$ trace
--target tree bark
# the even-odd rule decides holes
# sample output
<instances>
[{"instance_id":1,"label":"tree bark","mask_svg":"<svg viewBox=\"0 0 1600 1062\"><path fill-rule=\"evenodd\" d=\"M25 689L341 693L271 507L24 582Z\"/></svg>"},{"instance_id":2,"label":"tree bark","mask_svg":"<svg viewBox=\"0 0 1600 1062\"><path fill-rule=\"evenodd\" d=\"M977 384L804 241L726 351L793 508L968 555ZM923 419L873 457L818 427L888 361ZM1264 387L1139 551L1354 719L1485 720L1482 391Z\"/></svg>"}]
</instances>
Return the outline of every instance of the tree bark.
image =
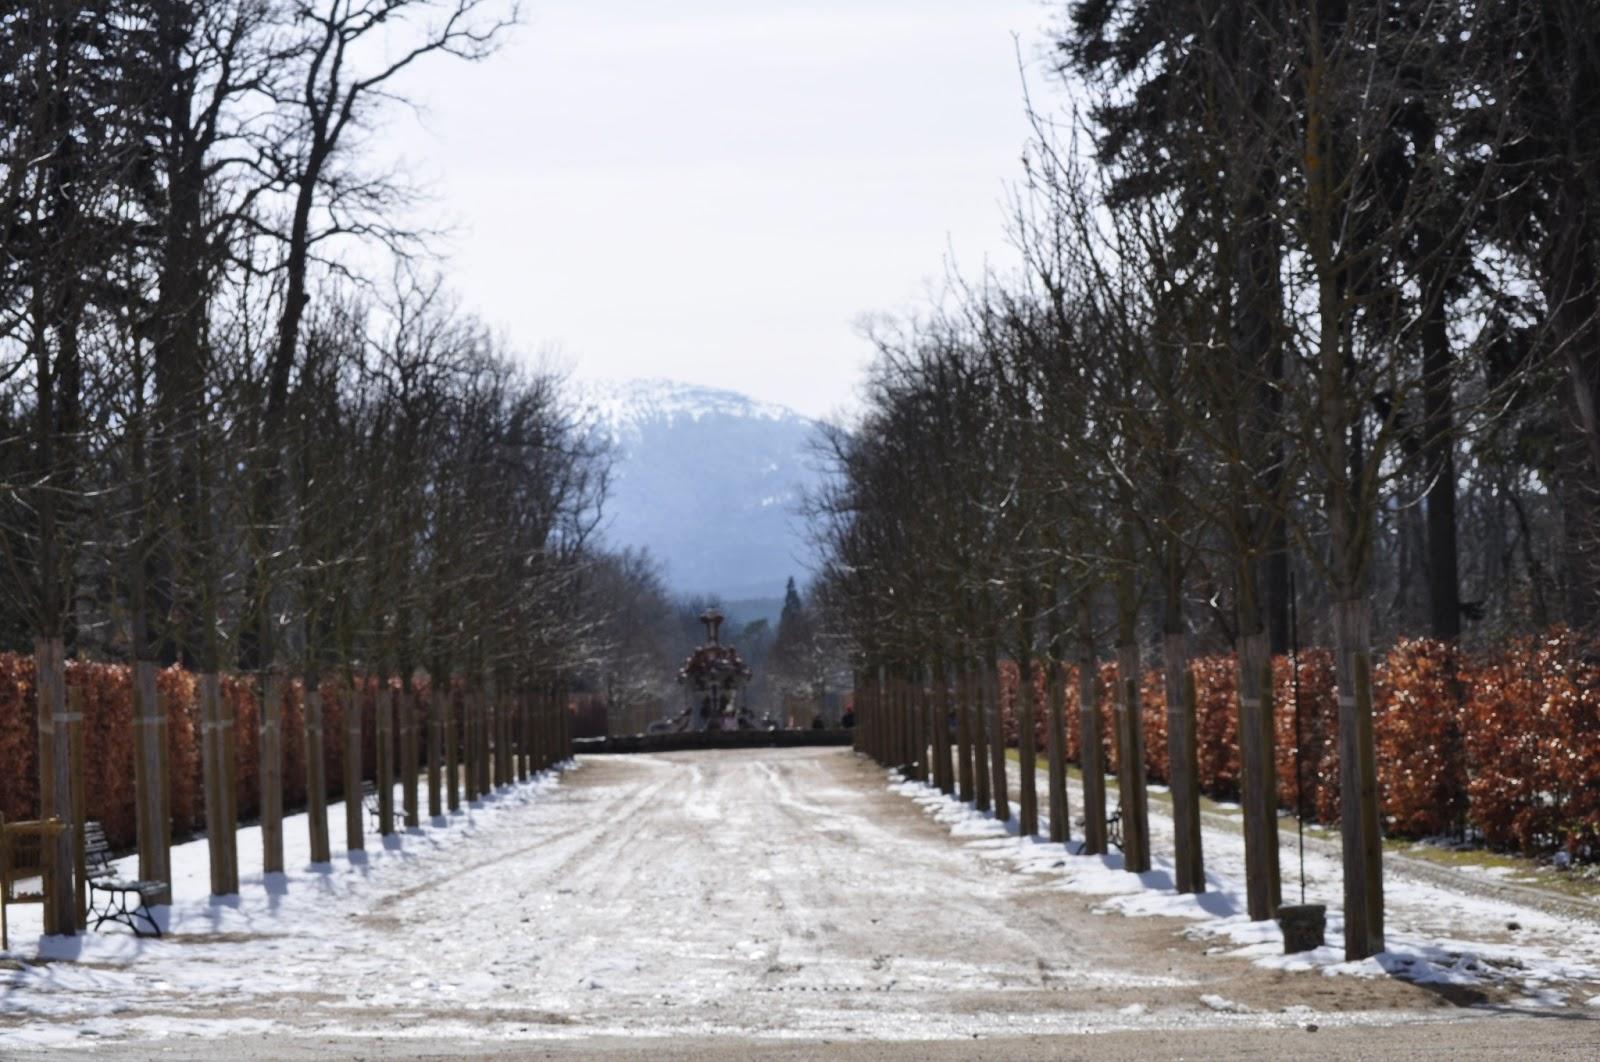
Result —
<instances>
[{"instance_id":1,"label":"tree bark","mask_svg":"<svg viewBox=\"0 0 1600 1062\"><path fill-rule=\"evenodd\" d=\"M1148 798L1144 757L1145 748L1140 693L1140 655L1137 643L1127 641L1118 646L1118 682L1121 695L1117 705L1119 806L1123 836L1124 867L1128 872L1142 873L1150 869L1150 854L1148 820Z\"/></svg>"},{"instance_id":2,"label":"tree bark","mask_svg":"<svg viewBox=\"0 0 1600 1062\"><path fill-rule=\"evenodd\" d=\"M59 638L38 638L35 642L35 678L40 774L40 818L55 818L67 826L50 841L50 857L55 869L50 892L44 898L44 926L46 934L76 935L78 924L74 868L77 845L73 830L73 795L71 749L71 723L67 704L64 642Z\"/></svg>"},{"instance_id":3,"label":"tree bark","mask_svg":"<svg viewBox=\"0 0 1600 1062\"><path fill-rule=\"evenodd\" d=\"M998 649L992 637L986 647L982 676L990 734L991 772L992 796L995 817L1003 822L1011 818L1007 777L1006 748L1001 710L998 671Z\"/></svg>"},{"instance_id":4,"label":"tree bark","mask_svg":"<svg viewBox=\"0 0 1600 1062\"><path fill-rule=\"evenodd\" d=\"M238 870L236 848L236 797L233 791L233 765L234 749L232 712L225 709L222 701L219 675L211 671L197 676L201 706L203 772L205 792L205 812L210 863L211 893L215 896L235 895L238 891Z\"/></svg>"},{"instance_id":5,"label":"tree bark","mask_svg":"<svg viewBox=\"0 0 1600 1062\"><path fill-rule=\"evenodd\" d=\"M259 693L258 734L260 817L264 873L280 873L284 870L282 762L281 732L283 683L283 676L275 669L264 673Z\"/></svg>"},{"instance_id":6,"label":"tree bark","mask_svg":"<svg viewBox=\"0 0 1600 1062\"><path fill-rule=\"evenodd\" d=\"M953 669L952 678L956 697L957 747L959 798L965 802L976 802L974 766L974 740L969 670L962 665Z\"/></svg>"},{"instance_id":7,"label":"tree bark","mask_svg":"<svg viewBox=\"0 0 1600 1062\"><path fill-rule=\"evenodd\" d=\"M310 674L304 678L304 725L306 782L310 863L327 865L331 860L331 848L328 822L324 708L318 675Z\"/></svg>"},{"instance_id":8,"label":"tree bark","mask_svg":"<svg viewBox=\"0 0 1600 1062\"><path fill-rule=\"evenodd\" d=\"M1236 651L1239 700L1239 745L1241 761L1241 796L1246 867L1247 909L1252 920L1272 920L1281 901L1281 893L1276 806L1275 737L1273 723L1271 667L1267 630L1259 629L1240 638Z\"/></svg>"},{"instance_id":9,"label":"tree bark","mask_svg":"<svg viewBox=\"0 0 1600 1062\"><path fill-rule=\"evenodd\" d=\"M363 734L361 701L351 681L347 679L341 684L340 691L344 729L343 762L343 789L347 848L351 852L364 850L364 832L362 782Z\"/></svg>"},{"instance_id":10,"label":"tree bark","mask_svg":"<svg viewBox=\"0 0 1600 1062\"><path fill-rule=\"evenodd\" d=\"M405 827L409 829L420 827L418 786L419 782L419 732L415 691L412 687L412 681L409 674L403 679L404 685L399 694L401 729L400 753L401 759L402 803Z\"/></svg>"},{"instance_id":11,"label":"tree bark","mask_svg":"<svg viewBox=\"0 0 1600 1062\"><path fill-rule=\"evenodd\" d=\"M394 811L395 759L394 724L396 694L386 679L380 681L375 697L376 783L380 837L386 837L395 832Z\"/></svg>"},{"instance_id":12,"label":"tree bark","mask_svg":"<svg viewBox=\"0 0 1600 1062\"><path fill-rule=\"evenodd\" d=\"M137 659L134 664L133 683L135 706L135 796L140 880L162 882L167 888L157 900L162 903L171 903L170 817L170 784L168 779L166 707L158 691L156 663L147 659Z\"/></svg>"},{"instance_id":13,"label":"tree bark","mask_svg":"<svg viewBox=\"0 0 1600 1062\"><path fill-rule=\"evenodd\" d=\"M988 752L988 726L984 687L980 667L975 657L969 657L965 667L965 681L968 703L972 718L973 751L976 776L975 810L987 812L992 806L990 763Z\"/></svg>"},{"instance_id":14,"label":"tree bark","mask_svg":"<svg viewBox=\"0 0 1600 1062\"><path fill-rule=\"evenodd\" d=\"M1360 599L1335 602L1336 680L1339 702L1341 833L1343 852L1346 959L1351 962L1384 951L1384 914L1381 841L1372 714L1371 672L1366 603Z\"/></svg>"},{"instance_id":15,"label":"tree bark","mask_svg":"<svg viewBox=\"0 0 1600 1062\"><path fill-rule=\"evenodd\" d=\"M442 817L444 810L442 780L442 757L444 738L445 703L448 698L448 687L442 688L438 685L442 677L436 676L431 680L427 701L428 763L427 772L429 818L436 820Z\"/></svg>"},{"instance_id":16,"label":"tree bark","mask_svg":"<svg viewBox=\"0 0 1600 1062\"><path fill-rule=\"evenodd\" d=\"M1058 605L1050 612L1049 651L1044 658L1047 669L1048 722L1047 749L1049 776L1049 833L1052 843L1066 843L1071 837L1070 812L1067 789L1064 665L1059 658L1064 633L1061 629L1059 599Z\"/></svg>"},{"instance_id":17,"label":"tree bark","mask_svg":"<svg viewBox=\"0 0 1600 1062\"><path fill-rule=\"evenodd\" d=\"M1170 631L1164 636L1163 649L1164 679L1168 729L1169 782L1173 805L1175 882L1178 893L1203 893L1205 889L1199 798L1196 738L1196 712L1194 682L1189 664L1187 638L1183 631Z\"/></svg>"},{"instance_id":18,"label":"tree bark","mask_svg":"<svg viewBox=\"0 0 1600 1062\"><path fill-rule=\"evenodd\" d=\"M1080 731L1080 764L1082 779L1085 820L1083 854L1106 855L1108 846L1107 825L1107 800L1103 737L1103 722L1098 699L1098 660L1091 636L1086 634L1079 665Z\"/></svg>"},{"instance_id":19,"label":"tree bark","mask_svg":"<svg viewBox=\"0 0 1600 1062\"><path fill-rule=\"evenodd\" d=\"M1019 833L1026 838L1036 836L1038 832L1037 771L1037 758L1035 722L1035 698L1033 656L1031 641L1033 622L1031 615L1022 619L1023 635L1019 642L1017 704L1019 766Z\"/></svg>"}]
</instances>

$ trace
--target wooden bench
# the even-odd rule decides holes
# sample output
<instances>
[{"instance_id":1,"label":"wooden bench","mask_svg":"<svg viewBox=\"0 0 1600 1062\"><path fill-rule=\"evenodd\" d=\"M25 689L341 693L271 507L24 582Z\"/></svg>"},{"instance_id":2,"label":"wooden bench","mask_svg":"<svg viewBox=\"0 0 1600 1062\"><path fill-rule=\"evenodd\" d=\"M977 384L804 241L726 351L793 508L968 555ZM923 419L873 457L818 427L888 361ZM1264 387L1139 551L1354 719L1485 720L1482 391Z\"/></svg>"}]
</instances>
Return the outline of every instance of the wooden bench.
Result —
<instances>
[{"instance_id":1,"label":"wooden bench","mask_svg":"<svg viewBox=\"0 0 1600 1062\"><path fill-rule=\"evenodd\" d=\"M17 904L43 904L53 890L55 870L49 847L52 841L66 827L58 820L7 822L0 814L0 950L9 950L7 907ZM37 881L38 888L22 889L20 885Z\"/></svg>"},{"instance_id":2,"label":"wooden bench","mask_svg":"<svg viewBox=\"0 0 1600 1062\"><path fill-rule=\"evenodd\" d=\"M152 935L161 937L161 930L148 906L151 901L158 902L168 891L168 885L158 881L128 881L121 878L112 860L110 848L100 823L95 820L85 823L84 846L89 915L95 919L90 928L97 928L108 920L126 925L138 936Z\"/></svg>"}]
</instances>

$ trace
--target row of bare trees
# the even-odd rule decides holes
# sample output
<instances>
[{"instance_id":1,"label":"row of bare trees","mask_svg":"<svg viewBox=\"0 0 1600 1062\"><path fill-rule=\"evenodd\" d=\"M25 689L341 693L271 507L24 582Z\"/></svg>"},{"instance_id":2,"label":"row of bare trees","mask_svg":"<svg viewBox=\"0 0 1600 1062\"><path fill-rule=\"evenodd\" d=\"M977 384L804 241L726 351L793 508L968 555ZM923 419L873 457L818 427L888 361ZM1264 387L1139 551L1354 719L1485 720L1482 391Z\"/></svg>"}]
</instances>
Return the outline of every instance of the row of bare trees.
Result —
<instances>
[{"instance_id":1,"label":"row of bare trees","mask_svg":"<svg viewBox=\"0 0 1600 1062\"><path fill-rule=\"evenodd\" d=\"M1404 632L1483 641L1563 619L1582 626L1600 618L1596 385L1600 378L1600 117L1600 10L1576 0L1423 3L1089 0L1064 7L1050 59L1076 104L1063 118L1038 112L1010 226L1026 265L1019 275L953 282L950 297L922 317L876 334L879 353L861 424L832 438L841 481L814 506L829 556L821 589L834 623L853 640L868 702L901 711L926 687L957 699L961 796L1009 812L997 724L996 660L1015 659L1026 691L1041 663L1050 677L1052 806L1056 798L1062 662L1081 662L1082 704L1093 707L1096 662L1115 649L1121 819L1130 871L1149 866L1137 683L1143 654L1157 650L1166 682L1178 888L1204 889L1188 657L1195 644L1236 651L1249 912L1271 918L1279 903L1270 656L1288 649L1293 584L1308 636L1334 645L1338 686L1346 954L1360 958L1383 948L1381 852L1371 722L1371 642ZM1032 697L1020 700L1021 829L1035 831ZM1103 852L1101 765L1084 761L1088 849ZM890 759L919 759L928 735L868 732ZM1081 747L1096 757L1098 714L1086 713ZM955 787L936 755L930 778Z\"/></svg>"},{"instance_id":2,"label":"row of bare trees","mask_svg":"<svg viewBox=\"0 0 1600 1062\"><path fill-rule=\"evenodd\" d=\"M524 370L419 262L427 236L407 224L413 190L368 145L420 68L487 56L517 15L495 0L25 0L0 15L0 593L0 646L35 649L38 666L42 814L64 814L70 800L64 661L75 655L133 661L140 762L157 762L164 717L156 698L156 669L177 662L199 673L208 800L229 768L215 675L232 669L260 675L264 814L281 816L277 731L281 683L298 674L313 702L323 677L397 676L408 695L419 674L505 698L545 690L592 655L600 624L589 582L606 461L552 372ZM238 888L213 836L214 892ZM54 926L71 929L70 879L50 908ZM281 832L268 827L265 870L282 869ZM70 836L62 834L58 859L69 866ZM167 867L146 865L143 877L166 879Z\"/></svg>"}]
</instances>

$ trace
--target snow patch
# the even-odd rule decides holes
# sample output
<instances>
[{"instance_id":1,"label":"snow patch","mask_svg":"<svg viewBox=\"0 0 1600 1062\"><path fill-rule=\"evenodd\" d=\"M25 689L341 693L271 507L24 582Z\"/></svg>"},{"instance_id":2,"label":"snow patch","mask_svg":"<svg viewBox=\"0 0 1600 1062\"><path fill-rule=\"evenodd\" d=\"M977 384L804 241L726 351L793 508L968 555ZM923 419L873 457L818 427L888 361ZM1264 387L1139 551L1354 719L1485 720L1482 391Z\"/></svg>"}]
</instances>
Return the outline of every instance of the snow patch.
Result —
<instances>
[{"instance_id":1,"label":"snow patch","mask_svg":"<svg viewBox=\"0 0 1600 1062\"><path fill-rule=\"evenodd\" d=\"M1035 837L1019 837L1015 819L1004 822L924 783L907 780L890 769L887 787L912 800L985 859L1005 860L1022 873L1054 875L1062 890L1102 897L1094 911L1131 917L1165 917L1188 920L1187 936L1215 942L1208 952L1249 959L1258 966L1290 972L1320 971L1327 976L1396 977L1419 984L1499 988L1520 993L1513 1002L1532 1009L1567 1006L1578 988L1600 985L1600 927L1581 919L1556 917L1544 911L1412 879L1391 870L1385 873L1388 950L1362 961L1345 962L1342 946L1344 924L1340 905L1327 903L1327 942L1314 950L1286 956L1278 924L1251 920L1246 912L1242 836L1208 824L1201 833L1207 868L1205 893L1194 895L1176 893L1172 861L1154 853L1150 872L1127 873L1122 854L1081 855L1076 840L1063 847ZM1307 878L1313 901L1338 892L1342 871L1337 860L1307 847ZM1170 827L1153 802L1150 822L1154 841L1170 843ZM1480 937L1513 921L1521 926L1516 943ZM1286 901L1290 888L1291 834L1282 857ZM1069 794L1069 805L1081 808L1081 789ZM1040 833L1048 836L1048 817L1040 810ZM1600 996L1588 996L1585 1006L1600 1007Z\"/></svg>"}]
</instances>

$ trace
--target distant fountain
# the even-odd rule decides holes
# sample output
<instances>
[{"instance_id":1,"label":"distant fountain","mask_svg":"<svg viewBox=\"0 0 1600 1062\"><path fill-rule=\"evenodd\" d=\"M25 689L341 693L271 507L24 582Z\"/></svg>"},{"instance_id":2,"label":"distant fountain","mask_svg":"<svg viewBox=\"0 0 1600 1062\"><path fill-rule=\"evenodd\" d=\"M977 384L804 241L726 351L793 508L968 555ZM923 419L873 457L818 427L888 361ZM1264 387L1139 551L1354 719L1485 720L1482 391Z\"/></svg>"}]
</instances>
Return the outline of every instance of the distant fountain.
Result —
<instances>
[{"instance_id":1,"label":"distant fountain","mask_svg":"<svg viewBox=\"0 0 1600 1062\"><path fill-rule=\"evenodd\" d=\"M733 646L720 643L720 628L725 618L717 608L710 608L698 617L707 628L707 641L689 656L679 671L678 681L686 690L689 702L674 729L681 731L731 730L753 728L754 721L740 694L750 682L752 673Z\"/></svg>"}]
</instances>

